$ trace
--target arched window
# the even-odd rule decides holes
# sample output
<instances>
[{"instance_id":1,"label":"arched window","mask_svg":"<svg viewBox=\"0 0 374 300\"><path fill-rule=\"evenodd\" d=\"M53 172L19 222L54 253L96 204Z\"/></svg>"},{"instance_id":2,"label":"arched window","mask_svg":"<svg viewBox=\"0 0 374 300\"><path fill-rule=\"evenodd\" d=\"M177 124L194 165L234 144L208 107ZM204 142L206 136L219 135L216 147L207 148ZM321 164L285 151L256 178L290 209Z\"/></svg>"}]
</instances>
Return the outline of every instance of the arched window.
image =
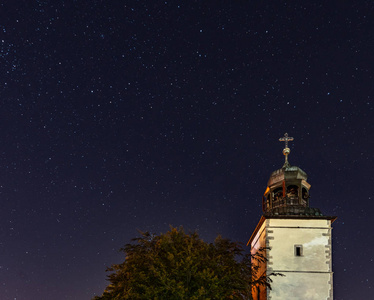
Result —
<instances>
[{"instance_id":1,"label":"arched window","mask_svg":"<svg viewBox=\"0 0 374 300\"><path fill-rule=\"evenodd\" d=\"M287 195L288 197L295 196L297 197L298 195L298 186L294 185L291 185L287 187Z\"/></svg>"},{"instance_id":2,"label":"arched window","mask_svg":"<svg viewBox=\"0 0 374 300\"><path fill-rule=\"evenodd\" d=\"M309 194L308 190L304 187L302 189L302 197L305 201L306 200L309 198Z\"/></svg>"},{"instance_id":3,"label":"arched window","mask_svg":"<svg viewBox=\"0 0 374 300\"><path fill-rule=\"evenodd\" d=\"M302 189L302 204L306 206L308 205L308 200L310 196L309 197L309 192L304 186Z\"/></svg>"},{"instance_id":4,"label":"arched window","mask_svg":"<svg viewBox=\"0 0 374 300\"><path fill-rule=\"evenodd\" d=\"M283 197L283 190L280 186L279 188L276 188L273 193L274 197L273 198L274 201L278 201L282 199Z\"/></svg>"},{"instance_id":5,"label":"arched window","mask_svg":"<svg viewBox=\"0 0 374 300\"><path fill-rule=\"evenodd\" d=\"M298 186L294 185L289 185L287 188L286 197L287 195L287 203L293 205L297 205L298 203Z\"/></svg>"}]
</instances>

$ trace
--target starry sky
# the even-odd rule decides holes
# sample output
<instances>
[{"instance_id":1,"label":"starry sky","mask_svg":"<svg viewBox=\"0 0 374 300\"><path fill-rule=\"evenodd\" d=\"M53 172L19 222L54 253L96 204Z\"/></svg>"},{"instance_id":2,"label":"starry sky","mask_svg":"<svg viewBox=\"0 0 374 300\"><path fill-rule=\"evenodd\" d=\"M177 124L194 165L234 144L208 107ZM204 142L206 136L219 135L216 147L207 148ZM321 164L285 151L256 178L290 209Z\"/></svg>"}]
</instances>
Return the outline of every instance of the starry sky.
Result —
<instances>
[{"instance_id":1,"label":"starry sky","mask_svg":"<svg viewBox=\"0 0 374 300\"><path fill-rule=\"evenodd\" d=\"M123 254L117 251L140 231L166 232L171 225L198 231L204 240L213 241L217 234L246 244L262 214L261 199L270 174L283 165L282 144L278 140L286 132L292 136L290 162L306 171L311 186L311 206L320 208L325 215L339 216L333 225L333 263L335 300L369 299L373 292L374 267L372 214L374 198L373 151L374 81L374 5L372 1L246 1L242 0L220 1L119 1L78 0L12 1L0 2L0 223L0 298L4 300L39 299L88 299L101 294L106 286L106 266L123 261Z\"/></svg>"}]
</instances>

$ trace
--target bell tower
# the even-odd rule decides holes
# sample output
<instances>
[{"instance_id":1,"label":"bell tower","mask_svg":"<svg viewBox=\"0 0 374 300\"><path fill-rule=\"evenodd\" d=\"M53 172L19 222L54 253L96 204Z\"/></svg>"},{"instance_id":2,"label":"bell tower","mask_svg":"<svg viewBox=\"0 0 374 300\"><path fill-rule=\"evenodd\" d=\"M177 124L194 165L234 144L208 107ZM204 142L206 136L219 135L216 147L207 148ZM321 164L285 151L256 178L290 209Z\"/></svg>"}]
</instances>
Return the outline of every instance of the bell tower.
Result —
<instances>
[{"instance_id":1,"label":"bell tower","mask_svg":"<svg viewBox=\"0 0 374 300\"><path fill-rule=\"evenodd\" d=\"M284 154L285 160L283 167L275 171L271 174L262 200L263 214L247 244L251 246L251 252L255 253L264 247L267 261L261 264L262 274L281 273L286 276L272 278L271 290L265 287L258 287L253 290L253 299L260 300L282 300L286 299L321 300L333 300L333 274L332 269L331 224L337 217L323 215L319 209L310 207L309 194L311 186L307 181L307 174L298 167L289 165L288 157L290 150L287 143L294 139L286 134L278 140L285 142Z\"/></svg>"}]
</instances>

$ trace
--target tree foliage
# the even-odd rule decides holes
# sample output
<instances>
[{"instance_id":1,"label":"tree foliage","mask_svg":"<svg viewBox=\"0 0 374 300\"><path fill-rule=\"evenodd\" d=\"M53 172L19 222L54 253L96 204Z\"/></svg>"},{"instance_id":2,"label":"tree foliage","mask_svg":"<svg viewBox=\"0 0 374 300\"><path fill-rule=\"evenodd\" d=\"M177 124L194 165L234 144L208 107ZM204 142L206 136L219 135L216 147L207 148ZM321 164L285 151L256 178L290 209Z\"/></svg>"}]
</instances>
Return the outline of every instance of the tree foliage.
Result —
<instances>
[{"instance_id":1,"label":"tree foliage","mask_svg":"<svg viewBox=\"0 0 374 300\"><path fill-rule=\"evenodd\" d=\"M265 275L257 276L258 267L250 260L264 261L264 257L260 253L253 257L249 254L245 254L243 248L240 244L218 236L213 243L205 243L196 232L186 234L182 227L178 229L172 227L167 233L159 235L152 235L147 232L141 233L141 237L133 239L133 243L127 244L121 249L125 254L125 261L121 264L114 265L106 270L112 272L108 277L110 283L104 292L102 296L93 298L97 300L142 299L192 300L205 299L251 299L251 290L253 286L258 285L270 286L271 279Z\"/></svg>"}]
</instances>

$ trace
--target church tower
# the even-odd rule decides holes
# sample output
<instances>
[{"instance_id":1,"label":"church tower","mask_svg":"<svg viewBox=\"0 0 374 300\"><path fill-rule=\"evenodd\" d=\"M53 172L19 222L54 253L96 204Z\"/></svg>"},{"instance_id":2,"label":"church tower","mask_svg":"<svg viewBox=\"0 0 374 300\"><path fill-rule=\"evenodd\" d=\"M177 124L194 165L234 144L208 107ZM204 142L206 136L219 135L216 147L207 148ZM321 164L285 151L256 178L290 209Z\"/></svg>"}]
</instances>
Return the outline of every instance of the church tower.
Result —
<instances>
[{"instance_id":1,"label":"church tower","mask_svg":"<svg viewBox=\"0 0 374 300\"><path fill-rule=\"evenodd\" d=\"M331 224L337 218L323 215L319 209L310 207L309 198L309 193L311 186L307 181L307 174L298 167L289 165L288 158L290 151L287 144L294 139L287 134L279 140L285 142L283 153L285 157L285 162L282 168L273 172L270 176L263 198L263 214L248 243L251 247L251 252L255 253L262 248L266 248L265 253L267 261L263 263L260 269L262 274L280 273L284 275L272 278L271 290L265 287L258 287L253 290L253 299L260 300L300 300L333 300L333 278L332 265Z\"/></svg>"}]
</instances>

